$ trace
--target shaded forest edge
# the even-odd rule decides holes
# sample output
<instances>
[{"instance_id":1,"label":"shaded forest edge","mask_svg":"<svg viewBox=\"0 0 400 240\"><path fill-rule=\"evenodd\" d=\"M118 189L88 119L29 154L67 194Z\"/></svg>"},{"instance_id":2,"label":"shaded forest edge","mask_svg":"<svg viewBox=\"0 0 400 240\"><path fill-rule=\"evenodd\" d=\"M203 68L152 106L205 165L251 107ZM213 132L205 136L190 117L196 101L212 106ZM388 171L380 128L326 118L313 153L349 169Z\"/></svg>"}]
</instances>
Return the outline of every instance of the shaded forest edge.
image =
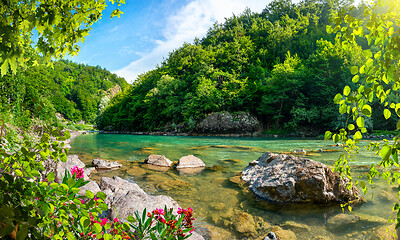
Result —
<instances>
[{"instance_id":1,"label":"shaded forest edge","mask_svg":"<svg viewBox=\"0 0 400 240\"><path fill-rule=\"evenodd\" d=\"M95 119L113 97L117 94L127 89L130 85L123 79L98 66L94 67L83 64L79 64L64 60L53 62L47 65L40 63L33 67L19 70L16 75L8 74L0 78L0 120L4 120L6 129L6 141L12 145L16 145L20 144L24 137L35 142L39 134L48 126L59 126L66 127L73 130L93 130L93 126ZM32 59L42 61L40 57L32 55Z\"/></svg>"},{"instance_id":2,"label":"shaded forest edge","mask_svg":"<svg viewBox=\"0 0 400 240\"><path fill-rule=\"evenodd\" d=\"M253 13L248 9L241 14L227 19L224 23L215 23L204 38L195 40L192 44L187 43L172 52L158 67L139 76L130 89L114 98L96 120L99 129L117 131L138 132L162 132L177 128L181 132L196 132L198 124L210 114L218 112L246 112L255 116L261 123L264 131L288 133L299 132L309 132L316 135L328 129L337 129L345 124L347 118L338 112L338 106L333 103L334 94L341 92L345 85L353 86L350 66L360 66L365 59L362 51L369 47L366 42L360 42L361 47L349 46L345 49L335 42L335 35L326 33L326 26L331 24L329 19L332 13L341 8L351 8L350 1L303 1L296 4L286 0L272 1L261 13ZM397 120L385 121L381 115L382 107L377 100L373 105L375 114L370 121L366 119L367 125L370 129L393 129ZM357 14L363 5L351 9ZM398 98L394 94L388 98Z\"/></svg>"}]
</instances>

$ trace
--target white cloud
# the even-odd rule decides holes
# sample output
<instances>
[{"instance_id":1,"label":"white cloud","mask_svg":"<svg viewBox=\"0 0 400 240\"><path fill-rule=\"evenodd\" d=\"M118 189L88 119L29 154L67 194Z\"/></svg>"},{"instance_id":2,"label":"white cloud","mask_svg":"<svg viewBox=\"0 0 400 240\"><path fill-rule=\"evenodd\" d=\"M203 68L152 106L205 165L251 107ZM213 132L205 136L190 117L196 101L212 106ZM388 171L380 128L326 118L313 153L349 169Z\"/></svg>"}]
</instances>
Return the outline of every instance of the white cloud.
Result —
<instances>
[{"instance_id":1,"label":"white cloud","mask_svg":"<svg viewBox=\"0 0 400 240\"><path fill-rule=\"evenodd\" d=\"M225 19L230 17L234 14L241 14L247 6L254 12L261 12L265 7L269 1L261 0L202 0L194 0L177 11L165 21L165 27L163 33L164 40L155 40L156 46L150 53L144 54L141 58L118 70L114 71L117 75L124 77L128 82L132 82L136 79L138 75L154 68L159 64L167 57L169 52L181 46L185 42L192 42L195 37L201 38L206 34L208 29L212 26L215 21L222 23Z\"/></svg>"}]
</instances>

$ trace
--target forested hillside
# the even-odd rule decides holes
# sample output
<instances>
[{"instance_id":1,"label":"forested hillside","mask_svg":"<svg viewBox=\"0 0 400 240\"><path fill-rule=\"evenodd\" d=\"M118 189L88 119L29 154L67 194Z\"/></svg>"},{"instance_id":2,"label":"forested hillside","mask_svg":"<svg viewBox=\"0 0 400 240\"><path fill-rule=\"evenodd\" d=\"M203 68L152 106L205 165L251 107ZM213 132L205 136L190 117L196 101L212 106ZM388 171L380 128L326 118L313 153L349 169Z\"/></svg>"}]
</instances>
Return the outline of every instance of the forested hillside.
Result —
<instances>
[{"instance_id":1,"label":"forested hillside","mask_svg":"<svg viewBox=\"0 0 400 240\"><path fill-rule=\"evenodd\" d=\"M338 112L338 106L333 103L333 97L347 85L352 86L350 66L360 65L365 58L360 47L350 46L343 48L335 40L333 35L326 32L331 14L341 8L351 8L351 1L305 1L295 4L288 0L276 0L267 5L261 14L253 13L248 9L238 16L233 16L222 23L215 23L204 38L195 40L193 44L188 43L170 53L168 57L159 67L140 76L126 94L115 99L98 119L98 127L119 130L162 130L171 125L183 125L186 130L192 130L196 123L212 112L228 111L230 112L247 111L257 116L267 130L290 130L304 129L323 130L337 128L346 121ZM381 117L374 117L374 128L385 128L389 125L383 126ZM359 6L351 10L356 14L363 6ZM362 46L368 46L365 42Z\"/></svg>"},{"instance_id":2,"label":"forested hillside","mask_svg":"<svg viewBox=\"0 0 400 240\"><path fill-rule=\"evenodd\" d=\"M88 123L93 123L99 112L107 105L110 98L118 91L126 89L129 86L123 78L121 78L98 66L94 67L63 60L55 62L51 65L38 64L37 66L18 71L18 74L14 75L10 73L0 78L0 118L13 125L24 128L29 128L36 118L51 124L56 124L56 113L60 113L65 119L73 122L77 122L82 120Z\"/></svg>"}]
</instances>

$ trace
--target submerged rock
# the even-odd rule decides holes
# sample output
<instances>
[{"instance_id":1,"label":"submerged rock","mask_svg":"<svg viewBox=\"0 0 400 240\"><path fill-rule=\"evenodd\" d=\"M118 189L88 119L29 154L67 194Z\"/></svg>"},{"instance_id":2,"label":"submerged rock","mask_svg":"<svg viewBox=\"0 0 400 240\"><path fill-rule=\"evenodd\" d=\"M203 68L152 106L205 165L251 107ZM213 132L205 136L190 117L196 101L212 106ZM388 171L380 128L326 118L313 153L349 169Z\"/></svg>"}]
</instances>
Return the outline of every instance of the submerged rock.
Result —
<instances>
[{"instance_id":1,"label":"submerged rock","mask_svg":"<svg viewBox=\"0 0 400 240\"><path fill-rule=\"evenodd\" d=\"M346 187L349 181L348 179L342 179L339 173L335 173L328 167L321 163L305 158L282 154L264 153L258 160L251 163L242 173L242 179L247 182L250 189L258 198L277 203L339 203L360 200L360 195L358 190L354 185L350 190Z\"/></svg>"},{"instance_id":2,"label":"submerged rock","mask_svg":"<svg viewBox=\"0 0 400 240\"><path fill-rule=\"evenodd\" d=\"M154 154L150 155L146 158L145 163L148 164L165 167L170 167L173 163L172 161L167 158L163 155L157 155Z\"/></svg>"},{"instance_id":3,"label":"submerged rock","mask_svg":"<svg viewBox=\"0 0 400 240\"><path fill-rule=\"evenodd\" d=\"M106 170L110 170L122 167L122 164L119 163L114 161L109 161L97 158L92 160L92 165L96 167L96 169Z\"/></svg>"},{"instance_id":4,"label":"submerged rock","mask_svg":"<svg viewBox=\"0 0 400 240\"><path fill-rule=\"evenodd\" d=\"M343 214L338 214L328 219L327 224L327 229L331 231L337 231L349 228L356 224L360 221L360 217L353 215L347 214L341 213Z\"/></svg>"},{"instance_id":5,"label":"submerged rock","mask_svg":"<svg viewBox=\"0 0 400 240\"><path fill-rule=\"evenodd\" d=\"M232 217L233 226L235 230L241 234L246 235L252 235L256 233L256 225L253 216L245 212L240 212Z\"/></svg>"},{"instance_id":6,"label":"submerged rock","mask_svg":"<svg viewBox=\"0 0 400 240\"><path fill-rule=\"evenodd\" d=\"M205 165L203 161L199 158L192 155L187 155L189 156L184 156L179 159L177 169L188 168L205 168Z\"/></svg>"}]
</instances>

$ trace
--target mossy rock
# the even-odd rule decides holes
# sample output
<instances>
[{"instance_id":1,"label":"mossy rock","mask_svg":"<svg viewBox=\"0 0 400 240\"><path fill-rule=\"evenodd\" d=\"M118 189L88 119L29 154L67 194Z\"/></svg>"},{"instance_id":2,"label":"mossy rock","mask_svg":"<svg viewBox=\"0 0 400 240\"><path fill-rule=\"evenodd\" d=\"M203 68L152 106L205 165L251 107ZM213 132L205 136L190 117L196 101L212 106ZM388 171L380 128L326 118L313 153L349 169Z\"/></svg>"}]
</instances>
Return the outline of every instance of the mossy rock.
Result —
<instances>
[{"instance_id":1,"label":"mossy rock","mask_svg":"<svg viewBox=\"0 0 400 240\"><path fill-rule=\"evenodd\" d=\"M270 231L274 232L277 238L277 239L282 240L297 240L297 238L294 232L290 230L285 230L278 226L274 226L272 227L271 227Z\"/></svg>"},{"instance_id":2,"label":"mossy rock","mask_svg":"<svg viewBox=\"0 0 400 240\"><path fill-rule=\"evenodd\" d=\"M252 235L256 234L256 225L253 216L245 212L238 212L240 213L236 213L232 218L232 221L233 229L239 233L246 236Z\"/></svg>"}]
</instances>

